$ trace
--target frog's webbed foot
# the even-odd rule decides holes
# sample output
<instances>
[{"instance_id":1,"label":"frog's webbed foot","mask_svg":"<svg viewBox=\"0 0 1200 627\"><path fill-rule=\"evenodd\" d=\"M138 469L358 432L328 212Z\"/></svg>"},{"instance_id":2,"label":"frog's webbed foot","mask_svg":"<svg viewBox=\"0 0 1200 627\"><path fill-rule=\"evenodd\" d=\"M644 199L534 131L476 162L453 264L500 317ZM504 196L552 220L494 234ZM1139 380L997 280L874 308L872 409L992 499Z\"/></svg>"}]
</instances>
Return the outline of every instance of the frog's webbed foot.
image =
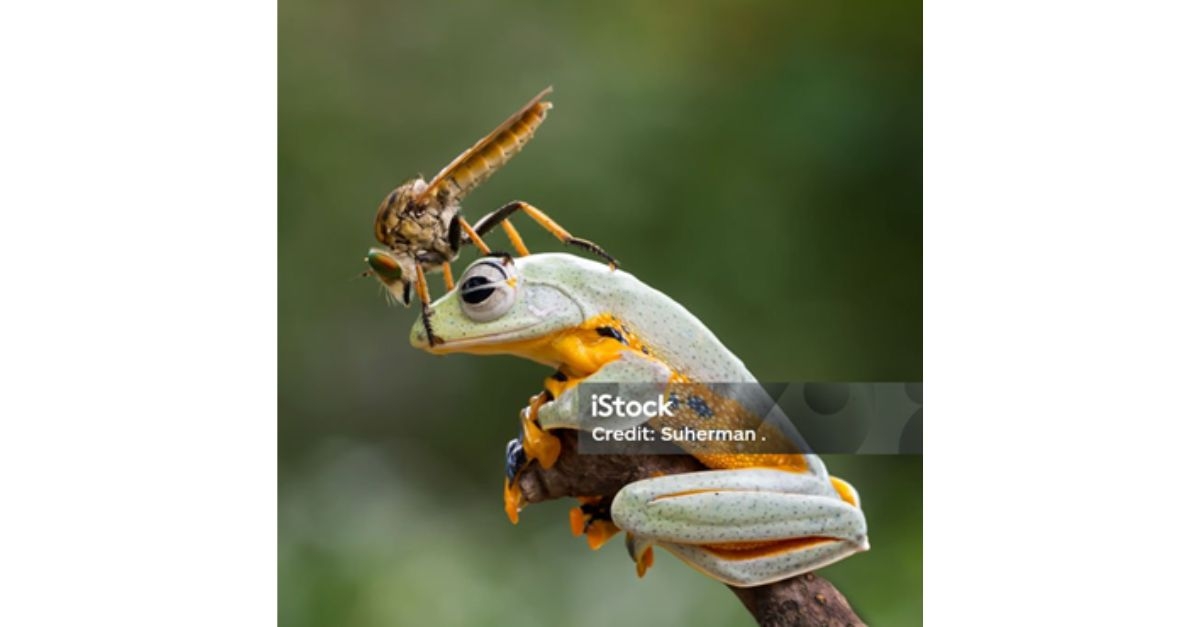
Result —
<instances>
[{"instance_id":1,"label":"frog's webbed foot","mask_svg":"<svg viewBox=\"0 0 1200 627\"><path fill-rule=\"evenodd\" d=\"M650 545L658 544L698 570L725 583L739 587L763 585L808 572L868 548L865 520L856 494L848 484L817 473L761 468L693 472L647 479L626 485L614 498L611 509L614 522L631 535L627 545L641 575L653 560Z\"/></svg>"},{"instance_id":2,"label":"frog's webbed foot","mask_svg":"<svg viewBox=\"0 0 1200 627\"><path fill-rule=\"evenodd\" d=\"M597 550L620 531L612 521L610 509L612 497L580 497L580 505L570 511L570 519L571 531L574 536L585 535L590 549Z\"/></svg>"},{"instance_id":3,"label":"frog's webbed foot","mask_svg":"<svg viewBox=\"0 0 1200 627\"><path fill-rule=\"evenodd\" d=\"M538 424L538 411L550 398L546 392L531 397L530 404L521 411L521 422L520 437L512 440L507 444L504 494L505 512L512 523L517 524L519 520L519 513L526 503L525 499L517 484L517 475L534 459L544 469L551 468L561 453L561 443L559 439L545 430Z\"/></svg>"},{"instance_id":4,"label":"frog's webbed foot","mask_svg":"<svg viewBox=\"0 0 1200 627\"><path fill-rule=\"evenodd\" d=\"M589 417L579 409L577 385L581 379L569 379L561 371L545 381L545 390L531 398L528 406L521 411L521 437L508 443L506 477L504 493L505 508L510 520L515 524L525 500L517 485L517 476L533 459L544 469L551 469L562 452L562 442L551 431L557 429L576 431L592 429L597 419ZM615 383L636 382L641 385L653 382L664 386L673 374L664 364L632 351L626 351L616 360L607 364L585 380L600 383ZM576 535L587 533L589 543L594 548L603 544L618 531L608 515L597 517L582 509L572 515L572 529L580 528ZM602 424L611 428L624 428L643 422L645 418L626 419L628 424L606 417Z\"/></svg>"}]
</instances>

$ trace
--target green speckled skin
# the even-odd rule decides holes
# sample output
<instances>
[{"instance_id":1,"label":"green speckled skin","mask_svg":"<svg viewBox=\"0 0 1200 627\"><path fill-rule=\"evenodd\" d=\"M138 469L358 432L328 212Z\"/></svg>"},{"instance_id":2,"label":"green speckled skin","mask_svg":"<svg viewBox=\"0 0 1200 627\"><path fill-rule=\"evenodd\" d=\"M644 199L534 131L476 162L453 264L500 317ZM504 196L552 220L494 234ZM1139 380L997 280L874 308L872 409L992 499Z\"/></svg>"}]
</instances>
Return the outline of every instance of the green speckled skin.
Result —
<instances>
[{"instance_id":1,"label":"green speckled skin","mask_svg":"<svg viewBox=\"0 0 1200 627\"><path fill-rule=\"evenodd\" d=\"M636 559L656 543L707 575L734 586L758 586L808 572L868 548L866 521L855 493L850 502L838 494L820 458L806 454L806 471L758 467L670 475L630 483L615 496L611 510L613 522L632 536L631 547ZM752 374L699 320L678 303L629 274L583 258L558 253L529 255L506 262L488 257L471 264L502 264L517 284L512 306L485 323L473 320L464 309L459 286L433 304L433 332L444 340L436 352L454 352L484 345L519 341L579 327L587 320L610 313L651 349L653 359L629 349L590 377L588 381L665 383L674 371L696 382L754 382ZM537 417L543 428L590 429L588 419L577 414L573 387L558 399L542 406ZM767 546L811 538L812 544L797 543L773 552L714 550L713 545ZM418 320L409 337L415 347L428 348L424 330ZM803 441L794 433L798 452Z\"/></svg>"},{"instance_id":2,"label":"green speckled skin","mask_svg":"<svg viewBox=\"0 0 1200 627\"><path fill-rule=\"evenodd\" d=\"M511 312L495 321L481 324L468 319L462 310L457 288L434 302L431 321L435 334L447 342L441 349L453 352L454 345L465 346L483 336L492 341L545 334L576 326L588 319L604 313L611 313L626 323L635 334L654 347L655 354L677 371L697 381L749 382L755 380L739 358L724 347L716 336L686 309L662 293L622 270L613 271L606 265L565 253L541 253L513 259L519 284L517 301ZM425 348L427 344L423 328L419 322L413 326L410 340L415 347Z\"/></svg>"}]
</instances>

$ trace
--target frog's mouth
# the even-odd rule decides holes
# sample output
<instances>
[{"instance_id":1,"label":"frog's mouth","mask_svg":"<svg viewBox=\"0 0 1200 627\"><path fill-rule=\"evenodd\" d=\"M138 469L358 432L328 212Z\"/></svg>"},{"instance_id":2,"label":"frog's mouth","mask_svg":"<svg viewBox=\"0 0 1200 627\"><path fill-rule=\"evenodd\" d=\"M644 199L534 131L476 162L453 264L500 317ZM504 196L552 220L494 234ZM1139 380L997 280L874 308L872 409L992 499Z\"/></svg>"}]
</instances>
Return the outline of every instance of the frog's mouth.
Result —
<instances>
[{"instance_id":1,"label":"frog's mouth","mask_svg":"<svg viewBox=\"0 0 1200 627\"><path fill-rule=\"evenodd\" d=\"M478 354L518 354L509 349L515 349L520 345L529 343L535 340L517 340L528 330L538 326L538 322L512 329L500 332L460 339L444 341L431 347L426 343L421 347L435 354L465 353Z\"/></svg>"},{"instance_id":2,"label":"frog's mouth","mask_svg":"<svg viewBox=\"0 0 1200 627\"><path fill-rule=\"evenodd\" d=\"M528 359L556 369L562 364L564 359L561 353L555 346L555 340L563 334L555 333L525 337L531 329L539 327L539 322L502 332L454 340L448 340L433 346L426 345L421 347L433 354L439 355L461 353L479 355L510 355Z\"/></svg>"}]
</instances>

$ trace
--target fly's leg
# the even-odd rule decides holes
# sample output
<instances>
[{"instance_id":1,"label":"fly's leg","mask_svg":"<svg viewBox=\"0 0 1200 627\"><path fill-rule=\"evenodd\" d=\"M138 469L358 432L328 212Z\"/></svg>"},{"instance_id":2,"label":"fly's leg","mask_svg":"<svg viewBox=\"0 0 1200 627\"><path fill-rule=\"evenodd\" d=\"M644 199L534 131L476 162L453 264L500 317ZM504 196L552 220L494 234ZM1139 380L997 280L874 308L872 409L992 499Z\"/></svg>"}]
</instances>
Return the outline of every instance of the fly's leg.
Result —
<instances>
[{"instance_id":1,"label":"fly's leg","mask_svg":"<svg viewBox=\"0 0 1200 627\"><path fill-rule=\"evenodd\" d=\"M514 240L515 228L508 224L508 218L517 211L521 211L565 244L580 247L606 260L614 270L619 265L616 259L598 245L588 240L572 236L569 232L536 207L522 201L513 201L494 211L483 218L475 225L474 230L478 235L482 236L498 225L504 224L506 232L516 247L520 239L518 235ZM524 248L523 242L518 249Z\"/></svg>"},{"instance_id":2,"label":"fly's leg","mask_svg":"<svg viewBox=\"0 0 1200 627\"><path fill-rule=\"evenodd\" d=\"M443 342L441 339L434 335L430 319L432 315L431 300L424 270L420 264L416 264L416 286L417 294L421 302L422 310L422 322L431 347Z\"/></svg>"},{"instance_id":3,"label":"fly's leg","mask_svg":"<svg viewBox=\"0 0 1200 627\"><path fill-rule=\"evenodd\" d=\"M514 248L518 256L528 256L530 252L524 243L519 233L508 219L502 221L501 225Z\"/></svg>"},{"instance_id":4,"label":"fly's leg","mask_svg":"<svg viewBox=\"0 0 1200 627\"><path fill-rule=\"evenodd\" d=\"M459 227L468 237L475 246L485 255L491 254L491 250L482 239L480 233L475 229L460 215L455 218Z\"/></svg>"},{"instance_id":5,"label":"fly's leg","mask_svg":"<svg viewBox=\"0 0 1200 627\"><path fill-rule=\"evenodd\" d=\"M449 259L443 253L432 251L418 254L416 257L422 267L432 267L439 264L442 276L447 292L454 290L454 283L452 270Z\"/></svg>"}]
</instances>

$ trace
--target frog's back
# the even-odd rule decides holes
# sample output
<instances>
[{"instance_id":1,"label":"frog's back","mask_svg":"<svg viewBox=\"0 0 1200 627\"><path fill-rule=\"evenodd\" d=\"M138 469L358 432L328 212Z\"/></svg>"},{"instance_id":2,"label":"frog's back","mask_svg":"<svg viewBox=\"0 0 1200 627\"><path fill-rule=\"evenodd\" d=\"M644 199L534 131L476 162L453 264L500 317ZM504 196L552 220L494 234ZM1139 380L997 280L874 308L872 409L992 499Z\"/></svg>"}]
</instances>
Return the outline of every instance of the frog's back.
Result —
<instances>
[{"instance_id":1,"label":"frog's back","mask_svg":"<svg viewBox=\"0 0 1200 627\"><path fill-rule=\"evenodd\" d=\"M758 432L757 442L723 445L681 445L710 468L775 467L803 470L809 467L801 454L810 451L799 433L738 357L726 348L702 322L674 300L628 273L585 259L565 254L539 254L517 259L524 280L555 284L579 305L585 319L615 320L650 356L663 362L684 381L676 388L689 402L667 426L691 426L702 424L711 429L748 429ZM722 386L727 396L716 393L711 386ZM726 410L707 411L722 405Z\"/></svg>"},{"instance_id":2,"label":"frog's back","mask_svg":"<svg viewBox=\"0 0 1200 627\"><path fill-rule=\"evenodd\" d=\"M748 383L756 380L739 358L726 348L708 328L685 308L664 294L628 273L620 270L613 271L606 265L571 255L559 253L545 253L516 259L524 279L556 283L577 302L588 319L609 315L614 316L658 358L691 380L714 383Z\"/></svg>"}]
</instances>

